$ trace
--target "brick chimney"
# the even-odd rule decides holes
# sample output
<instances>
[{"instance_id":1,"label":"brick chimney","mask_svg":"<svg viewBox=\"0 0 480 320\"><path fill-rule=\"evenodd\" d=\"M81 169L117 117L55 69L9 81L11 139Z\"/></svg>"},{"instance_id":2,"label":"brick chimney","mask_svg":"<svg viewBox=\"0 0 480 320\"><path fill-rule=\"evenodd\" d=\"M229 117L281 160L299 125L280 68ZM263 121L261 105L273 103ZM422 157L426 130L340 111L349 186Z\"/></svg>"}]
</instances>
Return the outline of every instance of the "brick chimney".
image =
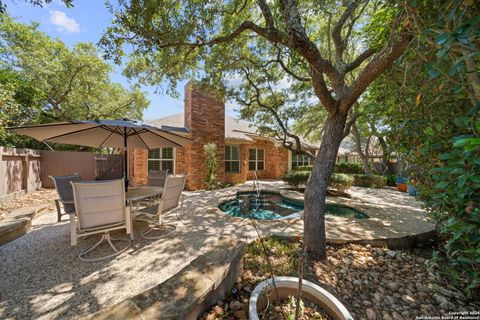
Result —
<instances>
[{"instance_id":1,"label":"brick chimney","mask_svg":"<svg viewBox=\"0 0 480 320\"><path fill-rule=\"evenodd\" d=\"M189 129L194 143L186 148L184 158L185 166L188 176L186 184L188 190L204 189L205 185L206 170L203 146L209 143L215 143L217 147L217 158L219 165L217 172L217 181L224 181L225 127L225 105L223 97L212 89L201 83L193 81L190 81L185 88L185 127Z\"/></svg>"}]
</instances>

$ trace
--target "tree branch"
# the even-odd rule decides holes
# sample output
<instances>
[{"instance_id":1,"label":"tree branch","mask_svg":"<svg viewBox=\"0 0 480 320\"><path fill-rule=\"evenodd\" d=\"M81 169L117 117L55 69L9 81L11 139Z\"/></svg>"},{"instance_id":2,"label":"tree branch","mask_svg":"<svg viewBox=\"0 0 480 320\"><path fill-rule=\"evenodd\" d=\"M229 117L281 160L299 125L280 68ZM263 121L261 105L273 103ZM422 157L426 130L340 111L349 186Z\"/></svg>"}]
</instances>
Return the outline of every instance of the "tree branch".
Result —
<instances>
[{"instance_id":1,"label":"tree branch","mask_svg":"<svg viewBox=\"0 0 480 320\"><path fill-rule=\"evenodd\" d=\"M267 30L273 30L275 29L274 20L270 9L266 1L264 0L257 0L257 2L260 8L265 19L266 23Z\"/></svg>"},{"instance_id":2,"label":"tree branch","mask_svg":"<svg viewBox=\"0 0 480 320\"><path fill-rule=\"evenodd\" d=\"M343 112L347 112L350 106L354 103L370 84L373 81L388 68L401 56L408 46L412 38L412 35L404 31L399 37L398 41L385 47L375 55L375 56L355 80L352 84L344 98L341 102L340 109Z\"/></svg>"},{"instance_id":3,"label":"tree branch","mask_svg":"<svg viewBox=\"0 0 480 320\"><path fill-rule=\"evenodd\" d=\"M298 135L293 134L289 132L286 126L283 122L278 113L274 108L266 104L261 101L261 95L260 90L251 78L249 71L245 68L242 69L249 84L251 85L255 92L254 98L257 105L268 112L272 115L279 126L283 133L283 139L277 132L277 136L281 141L283 146L290 150L300 154L304 154L308 156L313 159L315 155L308 151L303 149L300 139ZM242 99L240 102L250 106L252 104ZM286 138L292 138L295 142L295 148L293 148L293 143Z\"/></svg>"},{"instance_id":4,"label":"tree branch","mask_svg":"<svg viewBox=\"0 0 480 320\"><path fill-rule=\"evenodd\" d=\"M270 29L264 28L250 21L243 21L233 32L229 34L211 39L207 41L191 42L183 42L183 41L167 43L161 43L160 39L155 39L157 43L157 48L162 49L172 47L179 47L183 46L192 47L200 47L211 46L217 44L229 42L235 39L239 36L245 31L251 31L264 38L275 43L279 43L287 46L291 46L291 42L286 34L276 29Z\"/></svg>"},{"instance_id":5,"label":"tree branch","mask_svg":"<svg viewBox=\"0 0 480 320\"><path fill-rule=\"evenodd\" d=\"M343 40L341 36L341 32L347 20L351 17L361 0L357 0L351 2L347 7L338 21L334 27L332 33L332 37L335 47L336 58L336 62L337 66L343 65L343 53L345 49L346 45L345 46L346 41Z\"/></svg>"},{"instance_id":6,"label":"tree branch","mask_svg":"<svg viewBox=\"0 0 480 320\"><path fill-rule=\"evenodd\" d=\"M55 103L58 104L62 103L65 99L68 94L70 93L73 88L73 83L76 77L80 72L83 69L89 66L87 65L81 65L74 71L70 78L68 83L67 88L60 96L59 98L55 100Z\"/></svg>"},{"instance_id":7,"label":"tree branch","mask_svg":"<svg viewBox=\"0 0 480 320\"><path fill-rule=\"evenodd\" d=\"M371 48L369 48L364 51L358 56L350 63L345 66L344 72L347 73L357 68L367 59L375 53L375 50Z\"/></svg>"},{"instance_id":8,"label":"tree branch","mask_svg":"<svg viewBox=\"0 0 480 320\"><path fill-rule=\"evenodd\" d=\"M278 62L284 71L295 79L299 81L310 81L313 79L311 78L299 76L289 69L284 63L281 57L281 49L277 47L277 58L276 62Z\"/></svg>"},{"instance_id":9,"label":"tree branch","mask_svg":"<svg viewBox=\"0 0 480 320\"><path fill-rule=\"evenodd\" d=\"M356 120L363 114L361 113L355 112L352 116L348 122L347 120L344 130L344 135L343 133L344 138L348 136L350 133L352 126L355 126Z\"/></svg>"}]
</instances>

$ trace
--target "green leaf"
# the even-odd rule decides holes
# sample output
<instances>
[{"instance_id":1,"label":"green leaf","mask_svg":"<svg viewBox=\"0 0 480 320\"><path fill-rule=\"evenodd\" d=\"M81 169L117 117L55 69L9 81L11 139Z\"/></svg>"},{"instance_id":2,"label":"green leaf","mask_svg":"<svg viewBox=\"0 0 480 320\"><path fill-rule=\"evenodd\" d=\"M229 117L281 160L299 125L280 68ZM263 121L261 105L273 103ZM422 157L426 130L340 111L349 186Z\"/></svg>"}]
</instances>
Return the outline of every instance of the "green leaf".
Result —
<instances>
[{"instance_id":1,"label":"green leaf","mask_svg":"<svg viewBox=\"0 0 480 320\"><path fill-rule=\"evenodd\" d=\"M435 38L436 43L437 45L441 45L445 43L446 43L450 36L450 33L446 32L443 33Z\"/></svg>"},{"instance_id":2,"label":"green leaf","mask_svg":"<svg viewBox=\"0 0 480 320\"><path fill-rule=\"evenodd\" d=\"M429 62L425 64L426 71L431 79L437 78L440 74L436 69L436 66L435 68L434 64Z\"/></svg>"}]
</instances>

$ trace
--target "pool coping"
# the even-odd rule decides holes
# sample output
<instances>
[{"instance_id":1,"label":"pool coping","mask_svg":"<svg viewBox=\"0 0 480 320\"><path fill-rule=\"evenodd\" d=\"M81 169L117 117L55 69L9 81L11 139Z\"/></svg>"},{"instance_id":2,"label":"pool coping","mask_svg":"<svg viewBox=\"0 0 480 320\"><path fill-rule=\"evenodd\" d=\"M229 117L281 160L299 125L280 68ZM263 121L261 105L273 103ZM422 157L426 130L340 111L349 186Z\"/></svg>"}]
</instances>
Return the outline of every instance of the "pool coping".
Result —
<instances>
[{"instance_id":1,"label":"pool coping","mask_svg":"<svg viewBox=\"0 0 480 320\"><path fill-rule=\"evenodd\" d=\"M332 236L331 230L340 223L349 224L373 225L377 229L381 228L378 224L378 209L372 206L367 202L363 202L358 199L353 199L342 197L327 197L326 203L331 204L335 204L349 207L359 210L369 216L369 219L359 219L348 217L325 215L326 229L327 234L326 239L327 244L346 244L351 243L369 245L376 247L387 247L391 249L402 249L417 246L422 246L430 244L438 239L434 224L419 220L411 225L417 225L418 229L406 231L398 235L384 236L368 235L364 237L353 237ZM219 209L219 205L235 199L238 192L252 191L251 186L241 186L235 188L234 192L217 198L214 205L216 210L219 214L238 221L244 220L249 218L242 218L229 215ZM301 224L301 228L303 231L303 211L299 211L300 217L269 220L254 219L258 225L268 228L279 223L295 225ZM262 191L278 194L288 200L295 202L304 202L304 194L296 191L270 187L261 189ZM302 236L301 232L290 232L272 233L284 236L298 237ZM385 192L397 192L397 191L389 189L379 189ZM359 189L371 189L369 188L356 188Z\"/></svg>"}]
</instances>

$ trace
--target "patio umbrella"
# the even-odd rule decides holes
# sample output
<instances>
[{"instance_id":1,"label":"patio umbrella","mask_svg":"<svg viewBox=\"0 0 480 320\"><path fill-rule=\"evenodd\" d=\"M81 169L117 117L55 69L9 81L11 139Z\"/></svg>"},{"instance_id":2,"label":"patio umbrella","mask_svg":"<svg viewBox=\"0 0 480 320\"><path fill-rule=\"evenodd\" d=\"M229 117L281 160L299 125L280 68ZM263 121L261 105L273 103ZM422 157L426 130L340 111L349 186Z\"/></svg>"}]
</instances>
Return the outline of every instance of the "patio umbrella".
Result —
<instances>
[{"instance_id":1,"label":"patio umbrella","mask_svg":"<svg viewBox=\"0 0 480 320\"><path fill-rule=\"evenodd\" d=\"M170 147L183 147L192 143L191 139L187 138L168 130L152 126L135 121L125 119L123 120L85 120L51 123L19 127L7 128L14 132L26 135L42 142L49 142L103 148L101 147L124 148L124 173L126 188L128 191L128 163L127 148L146 149L152 149Z\"/></svg>"}]
</instances>

